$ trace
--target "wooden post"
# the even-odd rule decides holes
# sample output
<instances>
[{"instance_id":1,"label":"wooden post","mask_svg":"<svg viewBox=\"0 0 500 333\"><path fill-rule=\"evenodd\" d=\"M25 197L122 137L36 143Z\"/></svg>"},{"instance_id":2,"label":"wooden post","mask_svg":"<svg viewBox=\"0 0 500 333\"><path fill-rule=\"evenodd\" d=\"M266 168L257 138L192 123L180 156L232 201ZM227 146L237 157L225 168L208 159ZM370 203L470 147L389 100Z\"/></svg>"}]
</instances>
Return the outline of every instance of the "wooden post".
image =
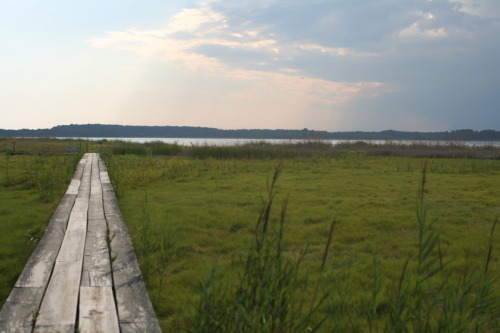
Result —
<instances>
[{"instance_id":1,"label":"wooden post","mask_svg":"<svg viewBox=\"0 0 500 333\"><path fill-rule=\"evenodd\" d=\"M16 152L16 146L15 142L12 143L13 147L13 152Z\"/></svg>"}]
</instances>

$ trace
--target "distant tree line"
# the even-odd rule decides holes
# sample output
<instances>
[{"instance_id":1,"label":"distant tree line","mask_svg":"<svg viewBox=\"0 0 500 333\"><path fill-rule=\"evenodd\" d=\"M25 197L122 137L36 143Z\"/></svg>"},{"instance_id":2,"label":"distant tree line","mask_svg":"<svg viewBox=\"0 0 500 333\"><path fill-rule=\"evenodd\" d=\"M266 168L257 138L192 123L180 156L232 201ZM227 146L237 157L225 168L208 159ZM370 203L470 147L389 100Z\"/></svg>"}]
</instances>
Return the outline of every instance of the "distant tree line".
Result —
<instances>
[{"instance_id":1,"label":"distant tree line","mask_svg":"<svg viewBox=\"0 0 500 333\"><path fill-rule=\"evenodd\" d=\"M60 125L49 129L26 129L14 130L0 129L0 137L91 137L114 138L225 138L248 139L321 139L348 140L420 140L443 141L500 141L500 131L490 130L475 131L468 129L439 132L410 132L390 130L375 132L352 131L348 132L333 132L309 130L305 128L301 130L292 130L278 129L274 130L264 129L249 129L227 130L205 127L154 126L130 126L97 124L75 125Z\"/></svg>"}]
</instances>

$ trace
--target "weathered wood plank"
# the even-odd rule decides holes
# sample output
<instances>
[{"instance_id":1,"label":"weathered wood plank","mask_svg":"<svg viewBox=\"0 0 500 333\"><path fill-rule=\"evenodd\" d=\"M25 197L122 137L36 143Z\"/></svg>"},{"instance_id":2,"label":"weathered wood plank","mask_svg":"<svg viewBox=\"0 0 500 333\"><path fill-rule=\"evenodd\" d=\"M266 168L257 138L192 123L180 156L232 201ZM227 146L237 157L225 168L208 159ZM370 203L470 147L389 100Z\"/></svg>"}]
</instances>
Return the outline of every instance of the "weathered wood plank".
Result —
<instances>
[{"instance_id":1,"label":"weathered wood plank","mask_svg":"<svg viewBox=\"0 0 500 333\"><path fill-rule=\"evenodd\" d=\"M100 175L100 179L102 184L109 184L111 183L108 172L107 167L104 161L99 157L98 163L99 162Z\"/></svg>"},{"instance_id":2,"label":"weathered wood plank","mask_svg":"<svg viewBox=\"0 0 500 333\"><path fill-rule=\"evenodd\" d=\"M105 214L106 218L108 216L122 215L116 201L116 199L113 188L111 184L108 184L102 183L103 193L103 197Z\"/></svg>"},{"instance_id":3,"label":"weathered wood plank","mask_svg":"<svg viewBox=\"0 0 500 333\"><path fill-rule=\"evenodd\" d=\"M36 333L74 333L75 331L75 325L73 324L64 324L66 325L60 324L62 325L42 326L36 326L33 332Z\"/></svg>"},{"instance_id":4,"label":"weathered wood plank","mask_svg":"<svg viewBox=\"0 0 500 333\"><path fill-rule=\"evenodd\" d=\"M102 194L98 194L100 195L91 195L90 197L88 211L88 220L101 220L105 219Z\"/></svg>"},{"instance_id":5,"label":"weathered wood plank","mask_svg":"<svg viewBox=\"0 0 500 333\"><path fill-rule=\"evenodd\" d=\"M160 332L156 316L148 295L134 252L130 245L123 241L123 234L119 233L115 233L115 237L111 243L112 255L116 255L116 259L113 263L113 274L115 289L115 293L119 317L120 327L125 323L130 327L137 325L143 325L153 323L152 326L158 328L150 332Z\"/></svg>"},{"instance_id":6,"label":"weathered wood plank","mask_svg":"<svg viewBox=\"0 0 500 333\"><path fill-rule=\"evenodd\" d=\"M85 333L120 333L118 322L117 314L113 292L111 287L80 287L80 294L79 319L80 332Z\"/></svg>"},{"instance_id":7,"label":"weathered wood plank","mask_svg":"<svg viewBox=\"0 0 500 333\"><path fill-rule=\"evenodd\" d=\"M87 197L90 193L91 173L92 165L92 161L93 157L92 154L85 154L86 158L85 162L79 191L79 195Z\"/></svg>"},{"instance_id":8,"label":"weathered wood plank","mask_svg":"<svg viewBox=\"0 0 500 333\"><path fill-rule=\"evenodd\" d=\"M53 266L63 240L65 231L72 207L76 197L75 195L65 195L59 205L49 223L37 247L33 253L16 283L15 287L41 287L45 288L49 279Z\"/></svg>"},{"instance_id":9,"label":"weathered wood plank","mask_svg":"<svg viewBox=\"0 0 500 333\"><path fill-rule=\"evenodd\" d=\"M99 160L97 156L92 163L91 188L88 212L88 226L87 237L85 247L84 261L81 286L112 286L112 277L108 243L107 238L107 224L105 220L99 169Z\"/></svg>"},{"instance_id":10,"label":"weathered wood plank","mask_svg":"<svg viewBox=\"0 0 500 333\"><path fill-rule=\"evenodd\" d=\"M88 211L88 220L101 220L105 219L104 215L104 211L102 194L95 194L90 196Z\"/></svg>"},{"instance_id":11,"label":"weathered wood plank","mask_svg":"<svg viewBox=\"0 0 500 333\"><path fill-rule=\"evenodd\" d=\"M89 202L92 155L86 153L78 165L84 164L83 169L82 176L77 196L69 218L67 228L54 267L46 292L41 304L39 314L36 320L35 327L35 332L53 332L57 331L66 332L73 332L75 327L78 303L78 297L83 265L83 258L87 228L87 214Z\"/></svg>"},{"instance_id":12,"label":"weathered wood plank","mask_svg":"<svg viewBox=\"0 0 500 333\"><path fill-rule=\"evenodd\" d=\"M61 228L51 228L47 230L29 260L17 281L15 287L20 288L24 287L28 288L33 287L40 287L45 289L47 285L57 256L64 237L64 231L65 225L61 225Z\"/></svg>"},{"instance_id":13,"label":"weathered wood plank","mask_svg":"<svg viewBox=\"0 0 500 333\"><path fill-rule=\"evenodd\" d=\"M87 225L87 221L89 202L90 187L91 163L91 156L88 156L85 163L79 190L70 215L67 227L68 230L75 229L86 229Z\"/></svg>"},{"instance_id":14,"label":"weathered wood plank","mask_svg":"<svg viewBox=\"0 0 500 333\"><path fill-rule=\"evenodd\" d=\"M0 333L4 333L31 332L33 328L33 324L37 314L44 291L44 288L40 287L34 288L26 288L14 288L6 301L0 314Z\"/></svg>"},{"instance_id":15,"label":"weathered wood plank","mask_svg":"<svg viewBox=\"0 0 500 333\"><path fill-rule=\"evenodd\" d=\"M110 183L106 183L102 180L107 178L106 168L104 163L100 162L101 174L101 181L103 190L104 208L106 218L111 239L110 246L111 256L115 258L112 264L116 301L118 312L118 318L122 332L128 330L135 331L139 328L148 328L147 332L161 332L157 318L148 295L130 239L128 231L118 206L115 194Z\"/></svg>"},{"instance_id":16,"label":"weathered wood plank","mask_svg":"<svg viewBox=\"0 0 500 333\"><path fill-rule=\"evenodd\" d=\"M66 192L66 194L78 194L78 190L80 186L81 181L78 179L72 179L70 184Z\"/></svg>"},{"instance_id":17,"label":"weathered wood plank","mask_svg":"<svg viewBox=\"0 0 500 333\"><path fill-rule=\"evenodd\" d=\"M98 156L93 156L92 164L91 185L91 195L97 194L101 194L102 190L100 184L101 183L100 178L100 174Z\"/></svg>"},{"instance_id":18,"label":"weathered wood plank","mask_svg":"<svg viewBox=\"0 0 500 333\"><path fill-rule=\"evenodd\" d=\"M73 179L77 179L79 180L82 178L84 166L86 161L86 155L83 155L76 168L75 172L73 176Z\"/></svg>"},{"instance_id":19,"label":"weathered wood plank","mask_svg":"<svg viewBox=\"0 0 500 333\"><path fill-rule=\"evenodd\" d=\"M108 243L107 242L107 229L105 220L89 220L89 224L85 246L84 260L81 286L112 286L112 277Z\"/></svg>"},{"instance_id":20,"label":"weathered wood plank","mask_svg":"<svg viewBox=\"0 0 500 333\"><path fill-rule=\"evenodd\" d=\"M86 229L68 229L66 232L60 251L56 259L56 262L64 262L77 261L82 262L83 260L84 251L86 235Z\"/></svg>"},{"instance_id":21,"label":"weathered wood plank","mask_svg":"<svg viewBox=\"0 0 500 333\"><path fill-rule=\"evenodd\" d=\"M101 183L106 184L112 183L111 182L109 178L109 176L107 172L101 172Z\"/></svg>"},{"instance_id":22,"label":"weathered wood plank","mask_svg":"<svg viewBox=\"0 0 500 333\"><path fill-rule=\"evenodd\" d=\"M40 308L39 314L36 320L35 328L35 332L42 332L49 331L53 332L57 331L57 327L70 327L75 325L82 266L82 262L56 262L55 267Z\"/></svg>"},{"instance_id":23,"label":"weathered wood plank","mask_svg":"<svg viewBox=\"0 0 500 333\"><path fill-rule=\"evenodd\" d=\"M104 213L102 191L99 168L99 160L97 156L93 161L92 167L91 186L90 200L89 204L88 213L88 219L90 220L94 219L101 220L105 218Z\"/></svg>"},{"instance_id":24,"label":"weathered wood plank","mask_svg":"<svg viewBox=\"0 0 500 333\"><path fill-rule=\"evenodd\" d=\"M88 228L87 227L88 203L88 198L77 197L67 225L67 230L84 229Z\"/></svg>"}]
</instances>

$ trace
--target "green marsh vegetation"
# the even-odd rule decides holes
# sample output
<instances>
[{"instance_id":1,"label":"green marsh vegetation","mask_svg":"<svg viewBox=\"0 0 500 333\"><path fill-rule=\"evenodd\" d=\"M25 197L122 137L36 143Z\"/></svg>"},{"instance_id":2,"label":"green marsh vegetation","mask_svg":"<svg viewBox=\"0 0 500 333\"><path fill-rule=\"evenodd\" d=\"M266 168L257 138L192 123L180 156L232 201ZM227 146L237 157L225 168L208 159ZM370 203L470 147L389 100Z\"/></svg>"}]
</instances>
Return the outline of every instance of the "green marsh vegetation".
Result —
<instances>
[{"instance_id":1,"label":"green marsh vegetation","mask_svg":"<svg viewBox=\"0 0 500 333\"><path fill-rule=\"evenodd\" d=\"M48 222L66 189L75 170L76 165L81 157L81 154L67 155L52 155L66 150L66 144L56 140L40 140L0 139L0 225L2 229L0 236L0 307L4 303L25 264L43 233ZM29 152L30 154L11 155L7 152L12 151L13 142L16 142L16 152Z\"/></svg>"},{"instance_id":2,"label":"green marsh vegetation","mask_svg":"<svg viewBox=\"0 0 500 333\"><path fill-rule=\"evenodd\" d=\"M78 139L68 139L46 138L18 138L0 137L0 153L15 153L21 155L43 155L66 154L72 154L76 152L85 152L87 148L92 148L95 144L94 142Z\"/></svg>"},{"instance_id":3,"label":"green marsh vegetation","mask_svg":"<svg viewBox=\"0 0 500 333\"><path fill-rule=\"evenodd\" d=\"M168 145L157 142L142 144L103 140L94 142L25 139L25 150L36 154L13 156L1 152L1 223L5 231L1 236L1 289L3 302L65 190L79 155L38 155L51 150L40 147L55 143L63 153L70 146L78 146L101 154L106 161L154 305L164 331L193 331L299 332L306 331L332 332L423 331L471 332L498 331L499 264L498 231L493 231L493 223L500 214L499 197L500 151L494 147L471 147L452 144L441 146L419 144L405 145L388 142L384 145L348 142L335 146L319 141L273 145L262 142L230 147ZM50 194L44 199L38 179L43 179L42 169L56 175ZM12 141L0 138L0 152L12 151ZM65 166L52 173L56 159ZM273 181L278 165L280 177Z\"/></svg>"},{"instance_id":4,"label":"green marsh vegetation","mask_svg":"<svg viewBox=\"0 0 500 333\"><path fill-rule=\"evenodd\" d=\"M186 147L170 145L174 152L168 155L156 154L152 146L143 146L140 154L126 153L124 146L137 147L129 143L123 144L120 151L102 151L119 198L119 203L135 245L155 309L165 330L201 332L219 331L274 332L316 331L361 332L393 331L408 332L495 332L499 326L500 267L499 263L498 232L493 231L494 222L500 214L499 197L500 162L498 148L491 147L473 148L449 144L448 148L418 145L406 149L390 142L386 147L356 142L333 148L318 141L274 146L258 143L232 147ZM281 165L279 180L272 181L277 165Z\"/></svg>"}]
</instances>

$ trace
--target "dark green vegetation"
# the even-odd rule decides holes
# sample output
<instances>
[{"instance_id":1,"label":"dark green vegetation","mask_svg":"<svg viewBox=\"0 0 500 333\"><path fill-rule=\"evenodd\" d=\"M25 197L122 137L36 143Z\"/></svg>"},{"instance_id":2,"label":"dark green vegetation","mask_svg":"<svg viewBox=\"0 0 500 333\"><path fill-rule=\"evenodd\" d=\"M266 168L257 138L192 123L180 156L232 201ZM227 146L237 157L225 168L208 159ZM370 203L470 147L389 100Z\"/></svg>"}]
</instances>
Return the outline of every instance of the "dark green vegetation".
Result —
<instances>
[{"instance_id":1,"label":"dark green vegetation","mask_svg":"<svg viewBox=\"0 0 500 333\"><path fill-rule=\"evenodd\" d=\"M185 147L155 143L141 145L129 143L102 141L89 145L89 150L101 152L106 161L157 313L165 331L192 331L303 332L308 327L322 332L397 331L498 332L500 257L498 232L492 232L493 223L500 214L500 169L499 150L492 148L469 148L453 145L442 147L415 145L409 147L393 144L378 146L358 142L334 147L318 142L273 146L262 143L233 147ZM49 159L57 156L9 156L28 160ZM19 252L25 245L18 241L8 245ZM12 187L1 187L2 195L11 192ZM273 181L277 165L280 169L279 177ZM43 225L53 212L45 212ZM17 206L22 204L25 196L17 198ZM489 159L464 158L480 155ZM43 202L38 195L31 201ZM426 165L425 182L422 171Z\"/></svg>"},{"instance_id":2,"label":"dark green vegetation","mask_svg":"<svg viewBox=\"0 0 500 333\"><path fill-rule=\"evenodd\" d=\"M491 130L475 131L468 129L440 132L406 132L390 130L375 132L329 132L304 129L300 130L287 130L279 129L275 130L261 129L255 129L223 130L215 128L201 127L155 126L127 126L117 125L87 124L85 125L62 125L47 129L28 129L14 130L0 129L0 136L23 137L92 137L99 138L104 137L113 138L235 138L260 139L323 139L346 140L434 140L457 141L500 141L500 131Z\"/></svg>"},{"instance_id":3,"label":"dark green vegetation","mask_svg":"<svg viewBox=\"0 0 500 333\"><path fill-rule=\"evenodd\" d=\"M155 156L174 156L187 158L204 159L210 158L221 159L285 159L308 158L338 158L355 153L365 156L391 156L441 158L467 158L490 159L500 159L500 147L491 145L477 146L470 146L454 143L428 144L420 142L405 144L388 141L384 144L367 143L363 141L345 142L334 145L327 141L315 140L309 140L296 143L270 144L264 141L257 141L245 144L232 146L211 146L201 145L183 146L175 144L166 144L158 141L141 144L129 142L110 141L104 139L96 142L98 151L105 154L120 155Z\"/></svg>"}]
</instances>

